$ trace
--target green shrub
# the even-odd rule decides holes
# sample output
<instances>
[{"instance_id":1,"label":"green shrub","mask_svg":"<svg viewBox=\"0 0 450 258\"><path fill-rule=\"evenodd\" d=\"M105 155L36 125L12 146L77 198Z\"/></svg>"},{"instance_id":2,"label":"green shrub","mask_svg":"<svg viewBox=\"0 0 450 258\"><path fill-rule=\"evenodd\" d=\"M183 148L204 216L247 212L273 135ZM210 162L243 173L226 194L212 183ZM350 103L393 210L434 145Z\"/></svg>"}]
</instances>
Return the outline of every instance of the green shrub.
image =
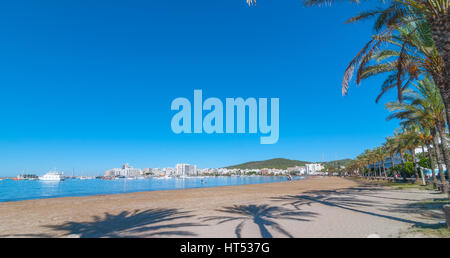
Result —
<instances>
[{"instance_id":1,"label":"green shrub","mask_svg":"<svg viewBox=\"0 0 450 258\"><path fill-rule=\"evenodd\" d=\"M422 167L431 169L431 165L430 160L431 159L422 157L421 158L418 164Z\"/></svg>"}]
</instances>

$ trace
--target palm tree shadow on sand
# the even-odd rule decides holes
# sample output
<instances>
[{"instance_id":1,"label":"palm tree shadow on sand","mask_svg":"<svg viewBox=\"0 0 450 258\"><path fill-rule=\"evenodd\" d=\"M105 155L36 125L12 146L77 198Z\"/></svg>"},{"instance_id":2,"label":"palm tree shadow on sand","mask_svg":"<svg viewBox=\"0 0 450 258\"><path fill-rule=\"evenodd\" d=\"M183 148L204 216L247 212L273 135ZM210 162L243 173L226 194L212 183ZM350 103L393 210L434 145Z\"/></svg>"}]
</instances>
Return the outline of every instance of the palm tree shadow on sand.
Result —
<instances>
[{"instance_id":1,"label":"palm tree shadow on sand","mask_svg":"<svg viewBox=\"0 0 450 258\"><path fill-rule=\"evenodd\" d=\"M232 216L209 216L204 218L204 221L218 221L217 224L220 224L233 221L240 221L235 230L236 237L241 238L242 236L242 230L247 222L251 221L258 226L262 238L273 238L268 228L280 233L287 237L294 237L274 220L279 219L301 221L310 221L303 217L312 217L316 214L312 212L294 211L282 207L265 205L235 205L231 207L226 207L217 210L217 211L229 214Z\"/></svg>"},{"instance_id":2,"label":"palm tree shadow on sand","mask_svg":"<svg viewBox=\"0 0 450 258\"><path fill-rule=\"evenodd\" d=\"M272 200L284 202L284 205L289 205L299 209L305 205L310 206L313 204L319 204L331 207L334 207L368 215L382 218L411 224L415 226L426 227L432 226L433 225L408 219L365 210L365 208L383 205L383 203L376 202L368 200L362 200L358 199L359 191L352 191L350 188L345 191L327 190L308 191L300 195L291 195L273 198ZM394 209L391 207L390 212Z\"/></svg>"},{"instance_id":3,"label":"palm tree shadow on sand","mask_svg":"<svg viewBox=\"0 0 450 258\"><path fill-rule=\"evenodd\" d=\"M373 206L376 202L365 200L360 200L349 191L341 192L334 190L319 190L317 191L308 191L303 194L299 195L291 195L279 197L271 198L272 200L285 202L284 205L290 205L297 209L305 205L310 206L315 203L323 204L323 205L341 208L356 211L360 211L355 209L358 207L369 207Z\"/></svg>"},{"instance_id":4,"label":"palm tree shadow on sand","mask_svg":"<svg viewBox=\"0 0 450 258\"><path fill-rule=\"evenodd\" d=\"M124 211L118 214L105 213L103 217L97 216L93 216L93 221L83 222L69 222L59 225L53 225L43 226L51 229L65 232L65 236L76 235L83 238L112 237L144 237L167 236L196 236L193 232L182 230L179 228L197 226L205 226L197 223L173 223L174 221L192 217L188 212L175 209L150 209L142 211L138 210L130 211Z\"/></svg>"}]
</instances>

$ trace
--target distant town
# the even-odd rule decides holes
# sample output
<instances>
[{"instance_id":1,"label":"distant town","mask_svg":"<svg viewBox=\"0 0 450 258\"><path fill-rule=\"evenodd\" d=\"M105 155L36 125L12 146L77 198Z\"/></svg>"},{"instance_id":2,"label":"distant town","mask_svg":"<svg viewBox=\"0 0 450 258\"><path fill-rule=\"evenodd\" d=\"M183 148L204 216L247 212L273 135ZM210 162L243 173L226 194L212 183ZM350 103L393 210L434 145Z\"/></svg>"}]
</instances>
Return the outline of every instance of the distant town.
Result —
<instances>
[{"instance_id":1,"label":"distant town","mask_svg":"<svg viewBox=\"0 0 450 258\"><path fill-rule=\"evenodd\" d=\"M325 167L319 163L313 163L302 166L289 167L286 169L267 168L257 169L224 168L209 168L199 169L196 165L188 164L178 164L174 167L161 168L146 168L142 169L133 167L128 164L123 164L121 168L114 168L106 171L104 177L106 178L127 177L125 178L136 177L154 176L159 177L183 177L206 176L219 176L242 175L259 175L266 176L289 175L324 175L328 173L324 171Z\"/></svg>"},{"instance_id":2,"label":"distant town","mask_svg":"<svg viewBox=\"0 0 450 258\"><path fill-rule=\"evenodd\" d=\"M299 166L287 167L286 169L272 168L205 168L201 169L192 164L176 164L175 167L157 168L137 168L125 162L121 167L106 170L103 175L93 176L75 175L74 172L70 173L64 173L59 171L53 170L42 176L31 174L20 174L13 178L5 178L3 179L24 180L32 180L59 181L67 179L99 179L110 180L122 178L131 179L143 179L153 177L163 178L176 177L181 178L203 176L281 176L294 175L298 176L313 175L327 175L332 171L321 163L312 163ZM340 166L340 169L344 169L344 166Z\"/></svg>"}]
</instances>

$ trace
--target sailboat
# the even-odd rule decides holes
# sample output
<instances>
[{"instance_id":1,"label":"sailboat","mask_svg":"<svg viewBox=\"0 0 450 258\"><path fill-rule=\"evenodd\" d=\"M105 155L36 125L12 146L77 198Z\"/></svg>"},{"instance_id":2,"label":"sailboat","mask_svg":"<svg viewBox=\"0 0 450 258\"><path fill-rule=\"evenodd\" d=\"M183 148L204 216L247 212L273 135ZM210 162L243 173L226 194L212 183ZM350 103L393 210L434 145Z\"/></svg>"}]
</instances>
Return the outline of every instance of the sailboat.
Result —
<instances>
[{"instance_id":1,"label":"sailboat","mask_svg":"<svg viewBox=\"0 0 450 258\"><path fill-rule=\"evenodd\" d=\"M88 179L88 178L84 176L84 171L82 171L82 177L81 175L79 179L81 180L84 180Z\"/></svg>"}]
</instances>

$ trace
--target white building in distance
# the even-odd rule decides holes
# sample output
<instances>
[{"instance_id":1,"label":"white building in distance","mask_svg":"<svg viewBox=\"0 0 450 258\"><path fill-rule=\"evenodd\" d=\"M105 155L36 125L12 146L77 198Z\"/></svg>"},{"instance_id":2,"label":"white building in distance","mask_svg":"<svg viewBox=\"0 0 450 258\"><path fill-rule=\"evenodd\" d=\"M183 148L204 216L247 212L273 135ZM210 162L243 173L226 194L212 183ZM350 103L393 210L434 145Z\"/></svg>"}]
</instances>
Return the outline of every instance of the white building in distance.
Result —
<instances>
[{"instance_id":1,"label":"white building in distance","mask_svg":"<svg viewBox=\"0 0 450 258\"><path fill-rule=\"evenodd\" d=\"M305 166L306 170L306 174L311 175L315 174L317 172L321 172L324 168L325 167L321 164L317 163L312 163L314 164L306 164Z\"/></svg>"},{"instance_id":2,"label":"white building in distance","mask_svg":"<svg viewBox=\"0 0 450 258\"><path fill-rule=\"evenodd\" d=\"M294 167L288 167L287 170L288 172L292 172L297 173L302 175L305 174L306 170L306 167L304 166L296 166Z\"/></svg>"},{"instance_id":3,"label":"white building in distance","mask_svg":"<svg viewBox=\"0 0 450 258\"><path fill-rule=\"evenodd\" d=\"M122 168L114 168L106 171L105 176L110 177L120 176L129 177L134 177L139 176L143 174L143 171L140 169L132 167L134 166L129 166L127 162L126 164L122 165Z\"/></svg>"},{"instance_id":4,"label":"white building in distance","mask_svg":"<svg viewBox=\"0 0 450 258\"><path fill-rule=\"evenodd\" d=\"M144 168L142 172L144 173L142 174L152 174L153 173L153 169L151 168Z\"/></svg>"},{"instance_id":5,"label":"white building in distance","mask_svg":"<svg viewBox=\"0 0 450 258\"><path fill-rule=\"evenodd\" d=\"M197 167L196 165L184 164L177 164L176 167L176 175L179 176L197 176Z\"/></svg>"}]
</instances>

